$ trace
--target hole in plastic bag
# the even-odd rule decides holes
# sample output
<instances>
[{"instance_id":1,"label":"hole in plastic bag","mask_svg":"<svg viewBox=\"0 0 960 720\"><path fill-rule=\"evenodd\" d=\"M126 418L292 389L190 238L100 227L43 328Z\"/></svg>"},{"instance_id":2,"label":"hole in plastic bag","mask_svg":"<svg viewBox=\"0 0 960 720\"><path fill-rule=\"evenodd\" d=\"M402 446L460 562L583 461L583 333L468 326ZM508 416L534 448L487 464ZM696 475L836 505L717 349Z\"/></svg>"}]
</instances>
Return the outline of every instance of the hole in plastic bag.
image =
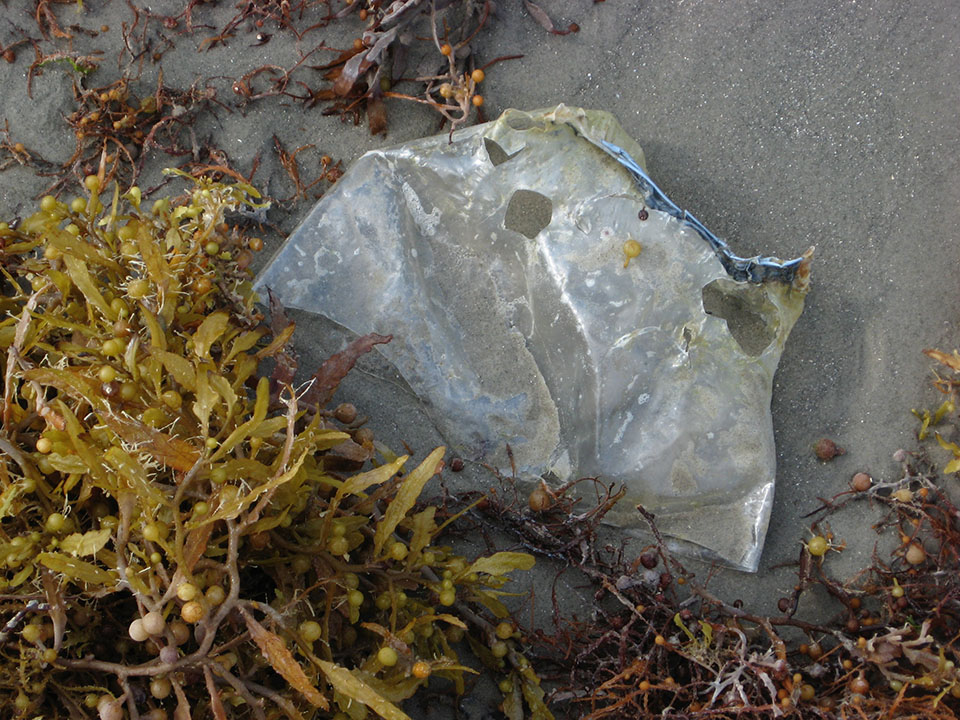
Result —
<instances>
[{"instance_id":1,"label":"hole in plastic bag","mask_svg":"<svg viewBox=\"0 0 960 720\"><path fill-rule=\"evenodd\" d=\"M512 156L507 153L498 143L488 138L484 138L484 145L491 163L495 166L497 166L509 160Z\"/></svg>"},{"instance_id":2,"label":"hole in plastic bag","mask_svg":"<svg viewBox=\"0 0 960 720\"><path fill-rule=\"evenodd\" d=\"M776 310L767 298L761 287L754 285L746 285L723 279L716 279L702 288L702 301L704 312L725 320L729 331L743 351L747 354L755 357L761 355L775 337L777 326L775 318Z\"/></svg>"},{"instance_id":3,"label":"hole in plastic bag","mask_svg":"<svg viewBox=\"0 0 960 720\"><path fill-rule=\"evenodd\" d=\"M528 238L533 239L545 228L550 224L552 217L552 201L547 197L535 191L521 189L514 192L509 201L504 220L504 226L508 229L522 234Z\"/></svg>"}]
</instances>

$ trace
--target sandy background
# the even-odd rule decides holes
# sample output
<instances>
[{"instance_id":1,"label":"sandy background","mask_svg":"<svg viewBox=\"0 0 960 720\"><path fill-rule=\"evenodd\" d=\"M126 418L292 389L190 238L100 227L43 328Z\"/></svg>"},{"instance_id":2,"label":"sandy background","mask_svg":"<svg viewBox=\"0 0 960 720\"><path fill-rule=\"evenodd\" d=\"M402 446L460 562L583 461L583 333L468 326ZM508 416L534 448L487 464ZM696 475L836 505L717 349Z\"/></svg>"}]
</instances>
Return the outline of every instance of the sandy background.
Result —
<instances>
[{"instance_id":1,"label":"sandy background","mask_svg":"<svg viewBox=\"0 0 960 720\"><path fill-rule=\"evenodd\" d=\"M725 2L541 2L561 27L575 20L582 32L564 37L550 36L513 0L501 2L502 15L475 43L480 61L518 52L526 57L489 68L484 86L486 116L495 117L506 107L529 109L562 103L610 110L645 150L650 174L681 207L688 208L744 257L760 253L791 258L816 245L812 290L780 364L772 403L779 457L776 499L760 573L754 576L721 571L710 586L727 599L741 597L757 612L776 612L776 600L793 588L794 570L776 566L795 560L806 523L800 516L816 507L816 498L840 492L859 469L888 480L900 477L890 455L899 447L914 447L917 424L909 409L939 402L930 385L932 363L920 353L923 348L960 346L957 229L960 225L960 5L948 2ZM201 53L196 48L235 13L234 2L198 4L193 21L209 29L164 31L173 45L161 59L166 84L184 89L200 76L228 107L199 117L194 131L223 149L242 173L261 155L255 182L269 194L284 198L294 190L272 151L275 132L290 150L311 142L317 147L298 156L304 177L315 178L323 153L348 164L366 150L437 132L437 116L412 104L391 100L386 138L278 97L238 107L232 80L263 63L292 64L299 54L292 37L273 28L270 43L254 48L253 32L243 25L226 45ZM26 76L34 52L23 44L12 63L0 62L1 122L9 122L9 140L54 163L68 159L75 143L63 116L73 110L71 78L63 67L49 67L33 80L33 99L26 96ZM401 385L358 373L341 392L376 419L373 426L388 444L404 440L423 455L439 440ZM97 31L96 37L75 34L75 52L104 51L102 64L87 85L103 85L117 78L122 24L133 20L126 3L85 0L82 14L74 4L53 7L62 25L78 24ZM849 550L829 558L841 578L869 564L875 536L864 507L830 522ZM0 213L5 219L28 215L37 195L52 181L15 164L0 175ZM27 4L10 0L0 5L0 44L40 35ZM305 37L301 49L320 39L344 48L360 33L360 21L350 18ZM319 335L313 322L300 317L309 326L300 335L305 361L339 348L340 334ZM289 232L311 208L310 200L272 210L270 220ZM848 449L846 455L827 465L815 459L810 445L826 434ZM156 183L171 158L155 153L146 159L142 187ZM155 14L177 14L185 3L168 0L149 4ZM155 86L158 66L147 62L142 73L143 88ZM801 614L830 610L812 597L804 600Z\"/></svg>"}]
</instances>

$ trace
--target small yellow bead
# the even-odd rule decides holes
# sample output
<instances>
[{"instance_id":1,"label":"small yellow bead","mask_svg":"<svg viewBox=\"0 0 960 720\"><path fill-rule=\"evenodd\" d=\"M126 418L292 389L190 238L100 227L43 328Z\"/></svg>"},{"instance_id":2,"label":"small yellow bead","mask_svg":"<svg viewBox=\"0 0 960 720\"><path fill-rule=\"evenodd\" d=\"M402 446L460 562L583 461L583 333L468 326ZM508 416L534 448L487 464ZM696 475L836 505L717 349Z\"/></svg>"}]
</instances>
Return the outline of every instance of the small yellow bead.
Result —
<instances>
[{"instance_id":1,"label":"small yellow bead","mask_svg":"<svg viewBox=\"0 0 960 720\"><path fill-rule=\"evenodd\" d=\"M623 251L626 257L624 264L624 268L628 266L630 261L631 260L639 256L642 250L641 244L635 240L631 239L625 242L623 246Z\"/></svg>"},{"instance_id":2,"label":"small yellow bead","mask_svg":"<svg viewBox=\"0 0 960 720\"><path fill-rule=\"evenodd\" d=\"M393 667L397 662L399 658L397 651L390 647L384 646L378 652L377 659L384 667Z\"/></svg>"},{"instance_id":3,"label":"small yellow bead","mask_svg":"<svg viewBox=\"0 0 960 720\"><path fill-rule=\"evenodd\" d=\"M807 548L810 554L814 556L823 556L827 551L829 547L828 542L823 536L817 535L811 539L807 545Z\"/></svg>"},{"instance_id":4,"label":"small yellow bead","mask_svg":"<svg viewBox=\"0 0 960 720\"><path fill-rule=\"evenodd\" d=\"M321 626L318 622L310 620L302 622L299 627L299 634L306 642L313 642L320 638L322 634L322 630Z\"/></svg>"},{"instance_id":5,"label":"small yellow bead","mask_svg":"<svg viewBox=\"0 0 960 720\"><path fill-rule=\"evenodd\" d=\"M191 601L198 595L199 590L195 584L187 582L183 582L177 589L177 595L179 599L186 602Z\"/></svg>"},{"instance_id":6,"label":"small yellow bead","mask_svg":"<svg viewBox=\"0 0 960 720\"><path fill-rule=\"evenodd\" d=\"M185 622L192 624L198 622L204 617L205 613L202 605L196 601L189 601L184 604L180 611L181 617Z\"/></svg>"}]
</instances>

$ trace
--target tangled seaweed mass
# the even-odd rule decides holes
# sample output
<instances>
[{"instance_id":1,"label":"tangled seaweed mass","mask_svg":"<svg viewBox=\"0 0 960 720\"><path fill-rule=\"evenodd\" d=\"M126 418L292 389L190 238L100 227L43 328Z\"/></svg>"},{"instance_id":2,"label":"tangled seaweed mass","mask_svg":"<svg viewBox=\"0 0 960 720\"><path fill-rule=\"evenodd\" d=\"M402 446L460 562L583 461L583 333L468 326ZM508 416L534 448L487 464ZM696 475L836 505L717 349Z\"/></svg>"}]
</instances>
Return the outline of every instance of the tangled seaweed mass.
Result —
<instances>
[{"instance_id":1,"label":"tangled seaweed mass","mask_svg":"<svg viewBox=\"0 0 960 720\"><path fill-rule=\"evenodd\" d=\"M457 517L441 505L417 506L422 488L444 469L444 448L434 449L415 468L379 444L351 404L322 409L359 356L390 337L366 335L329 359L304 388L293 388L296 358L288 348L294 325L275 307L269 326L255 307L246 264L259 239L246 237L226 222L229 211L260 204L253 187L199 180L185 197L142 205L138 188L101 195L102 178L87 177L87 195L64 204L47 195L36 213L15 227L1 225L4 291L0 340L5 356L0 475L0 599L5 625L0 636L0 687L19 717L214 717L364 717L368 708L387 718L407 717L396 707L434 677L447 679L460 694L476 669L459 660L465 648L518 688L534 716L548 717L538 679L520 652L508 611L499 599L510 572L534 565L527 553L499 552L470 562L437 541L438 532Z\"/></svg>"},{"instance_id":2,"label":"tangled seaweed mass","mask_svg":"<svg viewBox=\"0 0 960 720\"><path fill-rule=\"evenodd\" d=\"M936 482L938 475L923 450L912 454L899 450L895 456L903 471L897 482L878 483L862 472L853 477L850 489L816 509L809 539L801 544L795 592L777 603L782 615L765 617L716 597L667 550L650 515L641 507L637 510L649 521L656 543L634 554L599 539L598 524L621 495L593 478L577 482L590 484L596 504L586 509L571 493L573 485L554 492L540 486L530 494L526 508L507 477L501 490L484 501L485 512L511 530L523 549L562 563L552 594L555 630L530 632L528 656L542 677L555 688L548 697L555 709L567 708L570 717L599 718L855 718L955 718L960 707L960 680L955 643L960 631L960 576L956 573L960 543L959 511ZM876 532L897 535L897 547L890 558L875 557L874 564L852 580L841 581L831 577L829 555L844 548L827 528L825 518L850 503L874 503L887 511ZM556 585L563 573L575 571L589 577L595 590L593 615L579 618L557 604ZM835 616L819 624L794 617L801 596L818 588L828 593L837 608Z\"/></svg>"}]
</instances>

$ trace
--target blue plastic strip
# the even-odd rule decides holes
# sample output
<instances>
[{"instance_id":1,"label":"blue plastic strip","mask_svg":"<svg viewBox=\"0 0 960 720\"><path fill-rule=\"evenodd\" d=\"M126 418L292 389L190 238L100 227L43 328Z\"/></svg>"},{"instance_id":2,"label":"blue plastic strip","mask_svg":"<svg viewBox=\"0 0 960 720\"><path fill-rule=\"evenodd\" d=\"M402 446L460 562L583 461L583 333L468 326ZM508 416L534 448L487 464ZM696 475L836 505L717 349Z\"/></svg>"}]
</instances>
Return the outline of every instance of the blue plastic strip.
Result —
<instances>
[{"instance_id":1,"label":"blue plastic strip","mask_svg":"<svg viewBox=\"0 0 960 720\"><path fill-rule=\"evenodd\" d=\"M758 256L751 258L743 258L736 256L725 242L710 231L694 216L678 207L654 182L633 158L621 148L606 141L601 141L602 147L629 171L645 195L647 204L653 209L667 213L693 229L711 246L726 271L732 279L741 282L761 283L771 280L792 283L804 258L798 258L785 262L780 262L774 258Z\"/></svg>"}]
</instances>

